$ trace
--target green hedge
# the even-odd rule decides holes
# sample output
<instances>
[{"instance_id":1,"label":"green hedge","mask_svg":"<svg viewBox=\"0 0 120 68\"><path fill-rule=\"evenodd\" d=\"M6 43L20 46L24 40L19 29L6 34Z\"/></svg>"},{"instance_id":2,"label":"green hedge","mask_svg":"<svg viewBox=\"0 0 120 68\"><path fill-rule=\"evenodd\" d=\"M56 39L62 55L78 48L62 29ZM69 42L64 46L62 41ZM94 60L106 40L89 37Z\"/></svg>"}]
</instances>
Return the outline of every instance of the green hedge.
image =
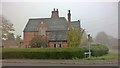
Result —
<instances>
[{"instance_id":1,"label":"green hedge","mask_svg":"<svg viewBox=\"0 0 120 68\"><path fill-rule=\"evenodd\" d=\"M79 58L83 58L84 56L84 50L81 48L28 48L24 49L16 48L17 49L11 48L6 48L4 49L3 50L2 55L3 59L22 59L20 58L25 59L71 59L75 57Z\"/></svg>"},{"instance_id":2,"label":"green hedge","mask_svg":"<svg viewBox=\"0 0 120 68\"><path fill-rule=\"evenodd\" d=\"M91 46L92 56L101 56L107 54L108 54L109 49L104 45L96 44L98 45L93 45Z\"/></svg>"},{"instance_id":3,"label":"green hedge","mask_svg":"<svg viewBox=\"0 0 120 68\"><path fill-rule=\"evenodd\" d=\"M90 47L91 51L91 55L97 57L98 56L102 56L106 54L108 54L109 50L107 46L100 44L91 44ZM83 47L87 53L89 50L88 46L84 46L86 47Z\"/></svg>"},{"instance_id":4,"label":"green hedge","mask_svg":"<svg viewBox=\"0 0 120 68\"><path fill-rule=\"evenodd\" d=\"M89 50L88 49L87 47L82 47L80 48L3 48L2 57L4 59L67 59L80 58L84 58L85 56L85 54L84 53ZM100 56L108 53L108 50L105 46L101 45L91 45L92 56Z\"/></svg>"}]
</instances>

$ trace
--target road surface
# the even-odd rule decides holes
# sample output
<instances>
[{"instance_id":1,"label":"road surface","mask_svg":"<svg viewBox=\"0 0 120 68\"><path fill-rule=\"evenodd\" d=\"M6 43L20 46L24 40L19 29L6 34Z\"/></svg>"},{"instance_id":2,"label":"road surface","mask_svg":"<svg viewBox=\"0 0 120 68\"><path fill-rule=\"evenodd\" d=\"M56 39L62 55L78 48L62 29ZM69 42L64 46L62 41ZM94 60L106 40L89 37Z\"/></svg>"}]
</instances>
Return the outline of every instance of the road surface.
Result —
<instances>
[{"instance_id":1,"label":"road surface","mask_svg":"<svg viewBox=\"0 0 120 68\"><path fill-rule=\"evenodd\" d=\"M3 60L2 62L2 66L118 66L118 60Z\"/></svg>"}]
</instances>

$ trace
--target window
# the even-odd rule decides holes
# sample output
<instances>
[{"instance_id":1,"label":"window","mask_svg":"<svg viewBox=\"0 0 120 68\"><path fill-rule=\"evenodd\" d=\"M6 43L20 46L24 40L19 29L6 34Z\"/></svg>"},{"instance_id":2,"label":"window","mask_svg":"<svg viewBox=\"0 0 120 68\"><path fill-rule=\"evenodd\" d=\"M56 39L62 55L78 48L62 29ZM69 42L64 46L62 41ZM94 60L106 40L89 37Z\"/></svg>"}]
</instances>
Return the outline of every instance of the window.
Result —
<instances>
[{"instance_id":1,"label":"window","mask_svg":"<svg viewBox=\"0 0 120 68\"><path fill-rule=\"evenodd\" d=\"M39 31L39 35L45 35L45 28L40 28Z\"/></svg>"},{"instance_id":2,"label":"window","mask_svg":"<svg viewBox=\"0 0 120 68\"><path fill-rule=\"evenodd\" d=\"M54 48L56 48L56 44L54 44Z\"/></svg>"},{"instance_id":3,"label":"window","mask_svg":"<svg viewBox=\"0 0 120 68\"><path fill-rule=\"evenodd\" d=\"M62 47L60 43L59 45L60 49Z\"/></svg>"}]
</instances>

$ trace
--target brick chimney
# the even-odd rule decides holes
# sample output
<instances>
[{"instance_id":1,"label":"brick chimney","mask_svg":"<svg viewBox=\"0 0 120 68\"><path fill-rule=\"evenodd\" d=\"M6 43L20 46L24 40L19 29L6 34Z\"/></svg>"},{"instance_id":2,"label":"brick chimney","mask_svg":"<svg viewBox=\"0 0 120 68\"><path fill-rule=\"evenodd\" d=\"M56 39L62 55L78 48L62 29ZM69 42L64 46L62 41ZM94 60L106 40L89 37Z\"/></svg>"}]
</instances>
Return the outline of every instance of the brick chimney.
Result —
<instances>
[{"instance_id":1,"label":"brick chimney","mask_svg":"<svg viewBox=\"0 0 120 68\"><path fill-rule=\"evenodd\" d=\"M57 8L56 11L54 7L54 11L53 9L51 17L53 19L59 19L59 12Z\"/></svg>"},{"instance_id":2,"label":"brick chimney","mask_svg":"<svg viewBox=\"0 0 120 68\"><path fill-rule=\"evenodd\" d=\"M70 29L71 23L71 14L69 9L68 11L68 31Z\"/></svg>"}]
</instances>

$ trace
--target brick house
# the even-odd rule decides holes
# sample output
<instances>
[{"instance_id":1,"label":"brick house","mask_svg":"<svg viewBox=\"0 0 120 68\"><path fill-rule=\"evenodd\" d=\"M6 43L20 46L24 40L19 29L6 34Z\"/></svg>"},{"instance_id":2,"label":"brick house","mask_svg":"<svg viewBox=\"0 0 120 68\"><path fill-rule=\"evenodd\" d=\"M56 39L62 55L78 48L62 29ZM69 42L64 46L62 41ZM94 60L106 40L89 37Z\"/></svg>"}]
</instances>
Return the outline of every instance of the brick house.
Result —
<instances>
[{"instance_id":1,"label":"brick house","mask_svg":"<svg viewBox=\"0 0 120 68\"><path fill-rule=\"evenodd\" d=\"M81 30L80 22L79 20L77 21L71 21L71 14L69 9L67 16L68 16L68 17L67 21L65 17L59 17L59 12L57 8L55 11L55 8L52 12L51 18L33 18L29 19L29 20L25 28L24 29L23 33L24 33L23 39L23 43L22 41L20 47L23 48L28 48L29 41L35 36L40 35L44 37L48 42L48 46L51 47L67 47L66 31L68 31L71 27L75 27L77 30Z\"/></svg>"}]
</instances>

